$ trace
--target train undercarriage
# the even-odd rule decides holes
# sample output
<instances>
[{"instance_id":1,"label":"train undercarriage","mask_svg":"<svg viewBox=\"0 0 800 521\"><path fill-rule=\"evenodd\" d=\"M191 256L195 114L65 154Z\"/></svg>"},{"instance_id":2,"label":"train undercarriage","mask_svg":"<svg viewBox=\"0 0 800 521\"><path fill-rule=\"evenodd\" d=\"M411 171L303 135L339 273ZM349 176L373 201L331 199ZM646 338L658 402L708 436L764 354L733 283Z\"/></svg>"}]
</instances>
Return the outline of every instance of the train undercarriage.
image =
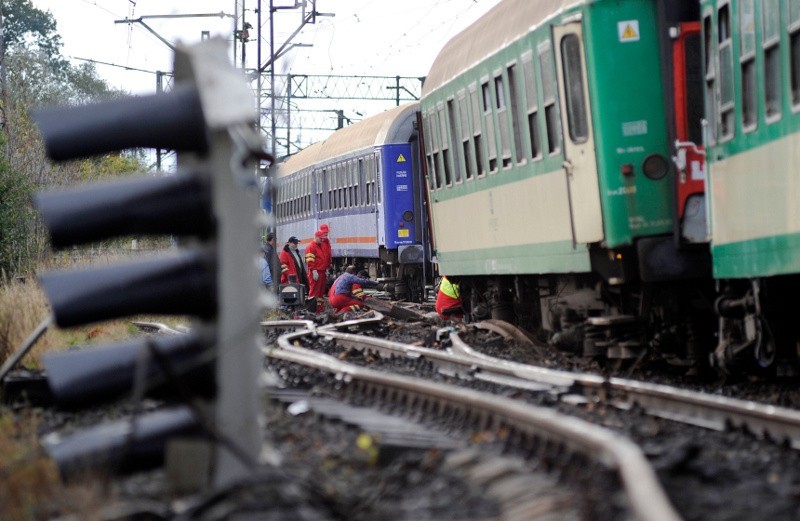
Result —
<instances>
[{"instance_id":1,"label":"train undercarriage","mask_svg":"<svg viewBox=\"0 0 800 521\"><path fill-rule=\"evenodd\" d=\"M499 319L514 323L541 341L561 350L582 356L624 360L638 358L648 351L656 353L671 364L688 366L706 363L714 335L712 288L702 287L697 281L611 285L597 275L589 274L570 275L462 277L461 288L465 306L472 320Z\"/></svg>"},{"instance_id":2,"label":"train undercarriage","mask_svg":"<svg viewBox=\"0 0 800 521\"><path fill-rule=\"evenodd\" d=\"M780 277L763 280L741 280L713 282L702 279L648 283L638 282L615 286L592 274L564 275L478 276L460 278L462 295L470 320L500 319L515 324L539 340L559 349L581 356L618 360L636 359L648 352L673 365L711 369L723 374L767 374L796 375L800 350L800 325L788 303L800 292L800 280L796 277Z\"/></svg>"},{"instance_id":3,"label":"train undercarriage","mask_svg":"<svg viewBox=\"0 0 800 521\"><path fill-rule=\"evenodd\" d=\"M711 363L722 372L733 373L745 370L766 372L789 376L796 375L800 343L800 330L792 303L800 290L800 279L796 276L781 276L762 279L723 280L717 283L718 296L714 304L715 312L719 318L717 335L718 343L711 356Z\"/></svg>"}]
</instances>

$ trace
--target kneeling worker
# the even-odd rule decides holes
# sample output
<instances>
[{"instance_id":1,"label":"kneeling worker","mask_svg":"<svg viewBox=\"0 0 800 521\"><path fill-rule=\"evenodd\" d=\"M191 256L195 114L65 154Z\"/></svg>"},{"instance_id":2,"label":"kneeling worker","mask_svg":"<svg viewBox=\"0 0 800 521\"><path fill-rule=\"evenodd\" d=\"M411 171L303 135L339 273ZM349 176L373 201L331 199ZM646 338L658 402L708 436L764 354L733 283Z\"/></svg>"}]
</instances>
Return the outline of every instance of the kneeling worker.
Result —
<instances>
[{"instance_id":1,"label":"kneeling worker","mask_svg":"<svg viewBox=\"0 0 800 521\"><path fill-rule=\"evenodd\" d=\"M367 309L364 301L367 297L362 291L361 287L368 287L381 289L383 284L370 280L366 271L362 270L358 275L355 275L356 267L351 265L346 268L345 272L335 280L329 291L328 300L337 313Z\"/></svg>"},{"instance_id":2,"label":"kneeling worker","mask_svg":"<svg viewBox=\"0 0 800 521\"><path fill-rule=\"evenodd\" d=\"M443 277L440 283L435 305L436 311L441 318L446 319L463 319L464 315L464 311L462 305L462 299L460 293L460 280L455 277Z\"/></svg>"}]
</instances>

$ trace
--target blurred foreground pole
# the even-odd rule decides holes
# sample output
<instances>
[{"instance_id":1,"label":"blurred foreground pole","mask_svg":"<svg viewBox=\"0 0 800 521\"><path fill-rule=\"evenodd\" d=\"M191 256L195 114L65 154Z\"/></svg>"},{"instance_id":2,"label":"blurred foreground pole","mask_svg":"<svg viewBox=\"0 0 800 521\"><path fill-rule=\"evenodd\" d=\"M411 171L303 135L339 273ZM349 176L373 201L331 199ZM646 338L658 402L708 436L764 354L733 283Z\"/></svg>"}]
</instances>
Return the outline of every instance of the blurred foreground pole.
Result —
<instances>
[{"instance_id":1,"label":"blurred foreground pole","mask_svg":"<svg viewBox=\"0 0 800 521\"><path fill-rule=\"evenodd\" d=\"M195 469L193 480L198 487L224 486L249 476L261 452L259 381L261 358L257 345L263 288L259 282L256 261L259 243L259 195L254 174L257 161L273 159L263 151L261 136L255 131L256 105L241 72L231 66L223 40L208 40L193 46L177 46L175 58L176 87L170 93L123 99L85 106L49 109L35 115L51 159L66 160L135 147L169 148L178 151L178 173L166 178L147 178L89 186L72 191L38 195L37 202L56 248L133 234L162 234L180 237L180 249L169 257L82 271L47 274L41 277L58 326L66 327L142 313L193 316L192 341L181 346L180 365L167 352L167 344L149 342L103 351L103 364L87 364L84 358L68 355L49 359L53 374L66 374L72 382L94 378L91 371L111 379L97 388L118 387L134 381L132 395L141 399L142 378L168 378L176 389L189 389L187 377L195 367L211 365L214 378L200 394L184 397L202 434L184 445L188 457L172 459ZM98 445L102 437L86 432L85 442L79 432L66 442L53 441L48 451L68 468L77 473L84 466L117 465L126 455L103 453L110 448ZM186 410L174 409L175 419L151 423L160 427L140 439L146 444L155 436L160 450L152 451L154 463L187 436ZM132 430L147 422L145 417L130 420ZM74 395L66 383L63 396ZM169 429L172 424L177 430L172 438Z\"/></svg>"}]
</instances>

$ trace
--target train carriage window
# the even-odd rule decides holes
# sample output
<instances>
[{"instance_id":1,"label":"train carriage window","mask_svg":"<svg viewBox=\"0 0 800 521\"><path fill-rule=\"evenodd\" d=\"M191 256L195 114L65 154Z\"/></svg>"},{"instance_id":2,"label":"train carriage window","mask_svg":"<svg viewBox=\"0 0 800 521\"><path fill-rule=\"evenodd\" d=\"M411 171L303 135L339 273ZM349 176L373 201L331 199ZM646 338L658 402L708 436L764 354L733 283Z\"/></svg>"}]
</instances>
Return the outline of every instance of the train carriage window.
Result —
<instances>
[{"instance_id":1,"label":"train carriage window","mask_svg":"<svg viewBox=\"0 0 800 521\"><path fill-rule=\"evenodd\" d=\"M370 201L372 205L376 205L376 186L378 157L374 154L370 159L370 166L369 170L370 180L370 191L369 193L371 197Z\"/></svg>"},{"instance_id":2,"label":"train carriage window","mask_svg":"<svg viewBox=\"0 0 800 521\"><path fill-rule=\"evenodd\" d=\"M286 203L286 192L285 183L282 183L279 187L279 196L281 212L281 215L285 222L287 216Z\"/></svg>"},{"instance_id":3,"label":"train carriage window","mask_svg":"<svg viewBox=\"0 0 800 521\"><path fill-rule=\"evenodd\" d=\"M295 215L300 216L302 208L301 209L302 199L302 176L298 176L295 181Z\"/></svg>"},{"instance_id":4,"label":"train carriage window","mask_svg":"<svg viewBox=\"0 0 800 521\"><path fill-rule=\"evenodd\" d=\"M297 217L300 213L299 209L300 197L300 183L301 179L297 176L293 181L293 187L292 209L293 217Z\"/></svg>"},{"instance_id":5,"label":"train carriage window","mask_svg":"<svg viewBox=\"0 0 800 521\"><path fill-rule=\"evenodd\" d=\"M289 185L290 194L289 203L289 213L290 217L294 218L295 214L295 179L293 178Z\"/></svg>"},{"instance_id":6,"label":"train carriage window","mask_svg":"<svg viewBox=\"0 0 800 521\"><path fill-rule=\"evenodd\" d=\"M714 26L711 15L707 15L703 20L704 50L703 54L705 62L705 100L707 127L707 137L710 144L713 144L716 140L717 127L716 96L716 79L715 56L713 44L715 40L714 35Z\"/></svg>"},{"instance_id":7,"label":"train carriage window","mask_svg":"<svg viewBox=\"0 0 800 521\"><path fill-rule=\"evenodd\" d=\"M454 99L448 99L446 108L449 124L449 131L448 150L453 150L452 154L450 154L452 162L452 169L454 176L454 183L462 183L462 169L461 164L462 158L459 152L460 148L456 145L458 141L458 132L456 108Z\"/></svg>"},{"instance_id":8,"label":"train carriage window","mask_svg":"<svg viewBox=\"0 0 800 521\"><path fill-rule=\"evenodd\" d=\"M429 190L433 191L435 187L435 165L434 148L432 132L432 117L430 113L424 113L422 117L423 119L423 124L426 156L427 162L427 171Z\"/></svg>"},{"instance_id":9,"label":"train carriage window","mask_svg":"<svg viewBox=\"0 0 800 521\"><path fill-rule=\"evenodd\" d=\"M345 200L344 207L348 208L352 206L352 189L351 191L352 183L352 161L348 161L345 163L344 178L344 194Z\"/></svg>"},{"instance_id":10,"label":"train carriage window","mask_svg":"<svg viewBox=\"0 0 800 521\"><path fill-rule=\"evenodd\" d=\"M326 182L326 186L328 197L328 209L331 210L335 209L334 201L335 191L335 165L330 164L327 171Z\"/></svg>"},{"instance_id":11,"label":"train carriage window","mask_svg":"<svg viewBox=\"0 0 800 521\"><path fill-rule=\"evenodd\" d=\"M283 198L284 212L287 219L290 217L289 207L290 203L290 196L289 185L290 179L286 179L284 184L283 191L284 191Z\"/></svg>"},{"instance_id":12,"label":"train carriage window","mask_svg":"<svg viewBox=\"0 0 800 521\"><path fill-rule=\"evenodd\" d=\"M350 162L349 175L350 206L353 207L357 206L356 199L356 187L357 171L358 161L354 159Z\"/></svg>"},{"instance_id":13,"label":"train carriage window","mask_svg":"<svg viewBox=\"0 0 800 521\"><path fill-rule=\"evenodd\" d=\"M478 177L486 175L486 167L484 161L485 156L484 143L482 136L481 123L481 116L476 83L469 86L470 104L472 108L473 136L474 153Z\"/></svg>"},{"instance_id":14,"label":"train carriage window","mask_svg":"<svg viewBox=\"0 0 800 521\"><path fill-rule=\"evenodd\" d=\"M509 135L509 130L508 109L505 95L504 78L501 71L494 78L494 83L496 100L497 114L497 122L500 139L502 162L503 169L508 168L511 164L511 151Z\"/></svg>"},{"instance_id":15,"label":"train carriage window","mask_svg":"<svg viewBox=\"0 0 800 521\"><path fill-rule=\"evenodd\" d=\"M538 113L538 103L536 83L536 77L534 69L533 55L530 51L522 55L522 64L524 80L527 114L527 126L529 141L531 149L530 158L534 160L541 158L541 148Z\"/></svg>"},{"instance_id":16,"label":"train carriage window","mask_svg":"<svg viewBox=\"0 0 800 521\"><path fill-rule=\"evenodd\" d=\"M337 206L336 205L336 164L330 164L328 172L329 192L329 204L330 210L335 210Z\"/></svg>"},{"instance_id":17,"label":"train carriage window","mask_svg":"<svg viewBox=\"0 0 800 521\"><path fill-rule=\"evenodd\" d=\"M321 183L321 170L315 170L313 175L314 191L314 203L316 206L318 212L323 210L322 204Z\"/></svg>"},{"instance_id":18,"label":"train carriage window","mask_svg":"<svg viewBox=\"0 0 800 521\"><path fill-rule=\"evenodd\" d=\"M290 194L288 178L286 179L282 187L282 203L284 216L287 221L290 216L289 207Z\"/></svg>"},{"instance_id":19,"label":"train carriage window","mask_svg":"<svg viewBox=\"0 0 800 521\"><path fill-rule=\"evenodd\" d=\"M792 104L796 107L800 105L800 0L790 0L789 5L789 35L790 47L789 51L790 55L790 71L791 93Z\"/></svg>"},{"instance_id":20,"label":"train carriage window","mask_svg":"<svg viewBox=\"0 0 800 521\"><path fill-rule=\"evenodd\" d=\"M441 160L443 168L444 178L444 184L448 186L452 185L452 177L450 157L450 151L448 142L447 119L444 106L443 104L438 107L438 121L439 123L438 132L441 154Z\"/></svg>"},{"instance_id":21,"label":"train carriage window","mask_svg":"<svg viewBox=\"0 0 800 521\"><path fill-rule=\"evenodd\" d=\"M337 166L337 207L340 209L345 207L345 196L344 192L345 178L345 164L341 161Z\"/></svg>"},{"instance_id":22,"label":"train carriage window","mask_svg":"<svg viewBox=\"0 0 800 521\"><path fill-rule=\"evenodd\" d=\"M332 178L333 173L332 171L332 167L329 167L325 172L324 180L325 180L326 206L326 210L333 210L332 189L333 185Z\"/></svg>"},{"instance_id":23,"label":"train carriage window","mask_svg":"<svg viewBox=\"0 0 800 521\"><path fill-rule=\"evenodd\" d=\"M472 163L471 144L470 140L471 130L469 119L469 110L465 91L461 90L458 94L458 100L460 121L461 141L462 146L461 151L463 156L465 171L465 176L466 180L472 179L474 175L474 169Z\"/></svg>"},{"instance_id":24,"label":"train carriage window","mask_svg":"<svg viewBox=\"0 0 800 521\"><path fill-rule=\"evenodd\" d=\"M734 102L733 67L733 48L731 32L730 4L722 5L718 12L717 28L718 42L719 78L719 99L720 133L723 138L729 138L733 136L734 130L734 112L735 106Z\"/></svg>"},{"instance_id":25,"label":"train carriage window","mask_svg":"<svg viewBox=\"0 0 800 521\"><path fill-rule=\"evenodd\" d=\"M365 201L365 205L369 206L372 202L371 191L371 185L373 176L372 171L372 156L367 156L365 163L365 192L364 197Z\"/></svg>"},{"instance_id":26,"label":"train carriage window","mask_svg":"<svg viewBox=\"0 0 800 521\"><path fill-rule=\"evenodd\" d=\"M762 0L762 34L764 58L763 62L765 109L768 122L774 121L779 118L781 111L781 98L780 79L781 75L780 54L780 16L778 0Z\"/></svg>"},{"instance_id":27,"label":"train carriage window","mask_svg":"<svg viewBox=\"0 0 800 521\"><path fill-rule=\"evenodd\" d=\"M289 183L286 183L286 216L290 218L294 217L292 214L292 179L289 179Z\"/></svg>"},{"instance_id":28,"label":"train carriage window","mask_svg":"<svg viewBox=\"0 0 800 521\"><path fill-rule=\"evenodd\" d=\"M557 153L560 149L560 140L561 130L556 100L556 86L554 62L551 45L549 40L541 43L537 49L538 55L543 103L546 129L547 133L547 148L550 155Z\"/></svg>"},{"instance_id":29,"label":"train carriage window","mask_svg":"<svg viewBox=\"0 0 800 521\"><path fill-rule=\"evenodd\" d=\"M341 199L340 206L342 208L347 208L348 204L347 183L347 176L348 162L344 161L340 163L339 178L339 187Z\"/></svg>"},{"instance_id":30,"label":"train carriage window","mask_svg":"<svg viewBox=\"0 0 800 521\"><path fill-rule=\"evenodd\" d=\"M382 202L382 164L380 160L380 156L376 156L375 159L376 168L375 189L375 196L377 204L381 204Z\"/></svg>"},{"instance_id":31,"label":"train carriage window","mask_svg":"<svg viewBox=\"0 0 800 521\"><path fill-rule=\"evenodd\" d=\"M312 214L314 209L319 212L324 210L322 203L322 177L321 170L315 170L312 180L313 186L313 191Z\"/></svg>"},{"instance_id":32,"label":"train carriage window","mask_svg":"<svg viewBox=\"0 0 800 521\"><path fill-rule=\"evenodd\" d=\"M575 143L582 143L588 141L588 127L587 108L585 102L583 72L580 40L576 34L568 34L561 40L561 52L564 71L565 92L567 113L568 132L571 140Z\"/></svg>"},{"instance_id":33,"label":"train carriage window","mask_svg":"<svg viewBox=\"0 0 800 521\"><path fill-rule=\"evenodd\" d=\"M741 0L739 7L740 58L741 80L742 112L742 125L745 131L753 131L757 125L757 109L756 105L757 91L755 57L755 23L754 0Z\"/></svg>"},{"instance_id":34,"label":"train carriage window","mask_svg":"<svg viewBox=\"0 0 800 521\"><path fill-rule=\"evenodd\" d=\"M364 202L364 195L363 195L365 180L365 158L358 158L358 170L356 184L356 205L359 206L359 205L363 206Z\"/></svg>"},{"instance_id":35,"label":"train carriage window","mask_svg":"<svg viewBox=\"0 0 800 521\"><path fill-rule=\"evenodd\" d=\"M439 112L433 107L430 112L431 116L431 133L433 145L433 158L434 168L433 170L436 189L441 189L443 185L443 169L441 159L440 147L441 137L440 133Z\"/></svg>"},{"instance_id":36,"label":"train carriage window","mask_svg":"<svg viewBox=\"0 0 800 521\"><path fill-rule=\"evenodd\" d=\"M523 140L520 115L521 107L518 85L519 80L517 72L517 64L515 63L508 66L507 71L509 91L509 96L512 126L512 134L514 138L514 156L515 160L518 164L525 162L525 156L523 148Z\"/></svg>"},{"instance_id":37,"label":"train carriage window","mask_svg":"<svg viewBox=\"0 0 800 521\"><path fill-rule=\"evenodd\" d=\"M280 184L276 184L275 191L274 190L275 198L275 212L278 222L282 222L282 205L283 205L281 197L282 195L282 189Z\"/></svg>"},{"instance_id":38,"label":"train carriage window","mask_svg":"<svg viewBox=\"0 0 800 521\"><path fill-rule=\"evenodd\" d=\"M348 163L343 161L339 166L339 181L338 185L340 193L340 208L347 208L347 171Z\"/></svg>"},{"instance_id":39,"label":"train carriage window","mask_svg":"<svg viewBox=\"0 0 800 521\"><path fill-rule=\"evenodd\" d=\"M358 160L354 159L350 159L350 164L347 170L349 176L348 183L348 189L350 192L350 208L354 207L356 204L356 174L358 166Z\"/></svg>"},{"instance_id":40,"label":"train carriage window","mask_svg":"<svg viewBox=\"0 0 800 521\"><path fill-rule=\"evenodd\" d=\"M490 86L488 81L484 81L481 86L483 105L484 126L486 133L486 142L488 149L489 172L493 173L497 171L497 154L494 130L494 126Z\"/></svg>"},{"instance_id":41,"label":"train carriage window","mask_svg":"<svg viewBox=\"0 0 800 521\"><path fill-rule=\"evenodd\" d=\"M295 217L299 216L300 212L300 201L301 185L300 187L301 177L295 177L293 184L293 216Z\"/></svg>"}]
</instances>

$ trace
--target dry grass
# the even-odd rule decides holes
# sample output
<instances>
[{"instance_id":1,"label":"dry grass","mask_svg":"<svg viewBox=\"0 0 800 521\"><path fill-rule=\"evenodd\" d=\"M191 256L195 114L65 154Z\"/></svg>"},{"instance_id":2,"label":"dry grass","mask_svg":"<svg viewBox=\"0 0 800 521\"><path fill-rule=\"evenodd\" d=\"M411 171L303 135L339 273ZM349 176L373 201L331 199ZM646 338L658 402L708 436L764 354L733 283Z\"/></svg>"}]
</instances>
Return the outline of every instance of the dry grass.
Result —
<instances>
[{"instance_id":1,"label":"dry grass","mask_svg":"<svg viewBox=\"0 0 800 521\"><path fill-rule=\"evenodd\" d=\"M0 364L15 351L38 325L50 312L50 307L40 286L34 280L23 283L15 281L0 286ZM129 320L114 320L65 329L51 327L39 340L31 351L22 361L22 365L29 368L40 368L40 354L75 346L108 343L133 336L138 330ZM169 323L187 323L172 319L157 319ZM142 321L148 319L139 317Z\"/></svg>"},{"instance_id":2,"label":"dry grass","mask_svg":"<svg viewBox=\"0 0 800 521\"><path fill-rule=\"evenodd\" d=\"M5 521L33 521L44 520L72 514L81 519L100 519L99 513L106 494L97 483L86 483L66 485L61 482L55 464L49 460L40 448L36 438L35 429L38 422L37 418L30 413L22 418L6 410L0 412L0 517Z\"/></svg>"},{"instance_id":3,"label":"dry grass","mask_svg":"<svg viewBox=\"0 0 800 521\"><path fill-rule=\"evenodd\" d=\"M47 520L70 515L82 520L102 519L101 508L109 502L109 491L103 488L103 480L87 480L84 484L67 485L62 482L54 464L40 448L36 431L38 423L35 410L21 413L0 406L0 520L23 521ZM0 278L0 365L11 355L51 311L45 295L35 278L28 278L26 282ZM41 354L74 346L109 343L134 336L139 330L127 318L66 329L52 327L40 338L31 351L20 363L26 368L41 368ZM161 322L174 327L180 324L188 325L188 319L181 317L136 317L137 320ZM49 265L58 269L72 266L70 259L56 258ZM118 262L119 258L111 256L104 258L93 258L93 263Z\"/></svg>"},{"instance_id":4,"label":"dry grass","mask_svg":"<svg viewBox=\"0 0 800 521\"><path fill-rule=\"evenodd\" d=\"M43 291L35 278L31 277L25 281L19 280L0 279L0 365L11 355L50 312L50 307ZM53 326L40 338L31 351L22 361L22 366L35 369L41 367L40 354L51 351L65 349L76 346L110 343L130 337L139 331L130 321L136 320L162 322L173 327L180 324L188 325L189 319L182 317L139 317L128 319L113 320L65 329L61 329ZM70 269L87 263L96 264L118 263L132 260L130 255L121 255L116 252L96 252L89 256L72 257L69 253L48 259L47 266L41 269ZM136 257L150 255L153 251L136 253Z\"/></svg>"}]
</instances>

